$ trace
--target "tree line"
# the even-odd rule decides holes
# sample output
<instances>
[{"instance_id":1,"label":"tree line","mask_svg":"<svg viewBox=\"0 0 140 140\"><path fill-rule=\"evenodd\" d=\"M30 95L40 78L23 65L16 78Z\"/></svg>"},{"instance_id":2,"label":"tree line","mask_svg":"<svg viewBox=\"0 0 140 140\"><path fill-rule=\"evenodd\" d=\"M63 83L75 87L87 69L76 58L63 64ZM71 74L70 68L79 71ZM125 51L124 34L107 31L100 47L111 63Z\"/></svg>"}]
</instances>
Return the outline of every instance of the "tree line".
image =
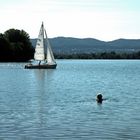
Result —
<instances>
[{"instance_id":1,"label":"tree line","mask_svg":"<svg viewBox=\"0 0 140 140\"><path fill-rule=\"evenodd\" d=\"M18 62L26 61L32 58L33 58L34 50L34 49L30 41L30 37L29 37L28 33L27 33L23 30L14 29L10 29L5 32L3 33L5 34L0 34L0 61L3 62L10 62L15 61L13 62L20 61Z\"/></svg>"},{"instance_id":2,"label":"tree line","mask_svg":"<svg viewBox=\"0 0 140 140\"><path fill-rule=\"evenodd\" d=\"M73 54L55 54L55 58L60 59L140 59L140 50L139 52L125 53L119 52L121 53L117 52L114 52L115 51L111 52L107 52L95 53L90 53L76 54L77 53Z\"/></svg>"}]
</instances>

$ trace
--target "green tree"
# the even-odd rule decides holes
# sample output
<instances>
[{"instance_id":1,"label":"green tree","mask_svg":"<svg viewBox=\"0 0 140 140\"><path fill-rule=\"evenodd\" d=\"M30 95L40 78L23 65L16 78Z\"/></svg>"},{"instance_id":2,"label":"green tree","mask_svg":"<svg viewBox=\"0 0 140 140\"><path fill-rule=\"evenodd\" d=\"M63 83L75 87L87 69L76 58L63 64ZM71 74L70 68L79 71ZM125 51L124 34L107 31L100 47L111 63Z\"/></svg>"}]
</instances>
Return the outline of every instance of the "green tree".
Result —
<instances>
[{"instance_id":1,"label":"green tree","mask_svg":"<svg viewBox=\"0 0 140 140\"><path fill-rule=\"evenodd\" d=\"M34 50L30 41L30 37L29 37L28 33L27 33L23 30L14 29L11 29L7 30L4 34L5 39L10 43L10 47L12 54L12 58L10 58L14 60L12 61L26 61L32 58L33 58Z\"/></svg>"},{"instance_id":2,"label":"green tree","mask_svg":"<svg viewBox=\"0 0 140 140\"><path fill-rule=\"evenodd\" d=\"M12 53L11 52L10 43L5 37L3 34L0 34L0 61L9 61L11 57Z\"/></svg>"}]
</instances>

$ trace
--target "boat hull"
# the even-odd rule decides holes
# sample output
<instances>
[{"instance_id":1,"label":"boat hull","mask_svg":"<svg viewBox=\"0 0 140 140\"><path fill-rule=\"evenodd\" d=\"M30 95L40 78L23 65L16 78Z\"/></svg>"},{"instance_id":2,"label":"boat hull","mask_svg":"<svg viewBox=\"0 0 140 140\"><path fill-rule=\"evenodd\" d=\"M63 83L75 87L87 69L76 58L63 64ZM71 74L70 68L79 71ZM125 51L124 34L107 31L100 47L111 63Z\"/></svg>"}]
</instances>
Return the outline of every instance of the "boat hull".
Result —
<instances>
[{"instance_id":1,"label":"boat hull","mask_svg":"<svg viewBox=\"0 0 140 140\"><path fill-rule=\"evenodd\" d=\"M49 65L50 64L46 64L42 65L44 64L39 65L35 65L27 64L29 65L25 65L25 69L56 69L57 64Z\"/></svg>"}]
</instances>

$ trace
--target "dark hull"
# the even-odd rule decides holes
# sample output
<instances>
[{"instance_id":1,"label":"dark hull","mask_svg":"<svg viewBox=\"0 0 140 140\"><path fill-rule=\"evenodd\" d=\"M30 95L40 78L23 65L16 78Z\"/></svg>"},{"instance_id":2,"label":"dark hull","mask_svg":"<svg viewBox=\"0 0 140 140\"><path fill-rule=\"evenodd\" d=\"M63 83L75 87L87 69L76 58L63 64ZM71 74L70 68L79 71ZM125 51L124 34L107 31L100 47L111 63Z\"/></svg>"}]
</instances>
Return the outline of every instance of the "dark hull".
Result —
<instances>
[{"instance_id":1,"label":"dark hull","mask_svg":"<svg viewBox=\"0 0 140 140\"><path fill-rule=\"evenodd\" d=\"M46 64L42 65L44 64L39 65L35 65L27 64L29 65L25 65L25 69L56 69L57 64L50 65Z\"/></svg>"}]
</instances>

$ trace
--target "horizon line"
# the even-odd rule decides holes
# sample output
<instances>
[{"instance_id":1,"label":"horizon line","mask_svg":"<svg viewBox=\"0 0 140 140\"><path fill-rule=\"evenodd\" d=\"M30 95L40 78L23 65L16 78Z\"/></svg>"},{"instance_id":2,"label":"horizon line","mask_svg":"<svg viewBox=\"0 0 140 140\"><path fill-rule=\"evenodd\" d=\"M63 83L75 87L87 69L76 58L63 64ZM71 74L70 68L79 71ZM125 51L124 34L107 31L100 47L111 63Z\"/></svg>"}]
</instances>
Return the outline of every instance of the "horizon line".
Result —
<instances>
[{"instance_id":1,"label":"horizon line","mask_svg":"<svg viewBox=\"0 0 140 140\"><path fill-rule=\"evenodd\" d=\"M104 40L91 37L79 37L65 36L57 36L55 37L48 37L49 39L58 38L68 38L79 39L83 40L81 39L94 39L99 41L108 42L114 41L117 40L140 40L140 38L124 38L122 37L114 39L108 40ZM30 37L30 39L37 39L37 37Z\"/></svg>"}]
</instances>

